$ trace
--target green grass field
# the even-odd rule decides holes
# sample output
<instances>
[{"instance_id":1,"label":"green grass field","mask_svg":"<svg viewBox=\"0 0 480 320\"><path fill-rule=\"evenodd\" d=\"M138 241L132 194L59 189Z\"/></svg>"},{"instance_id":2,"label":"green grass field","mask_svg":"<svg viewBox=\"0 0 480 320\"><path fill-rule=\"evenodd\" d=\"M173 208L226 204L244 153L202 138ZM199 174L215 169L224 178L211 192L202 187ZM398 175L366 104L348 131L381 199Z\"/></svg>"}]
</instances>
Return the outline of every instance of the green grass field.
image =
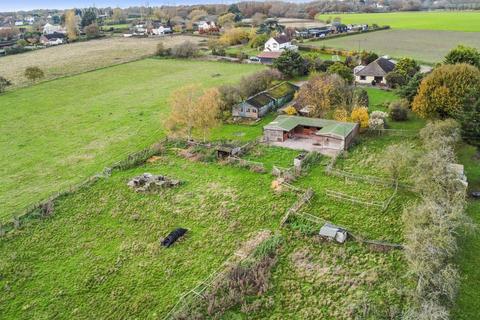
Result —
<instances>
[{"instance_id":1,"label":"green grass field","mask_svg":"<svg viewBox=\"0 0 480 320\"><path fill-rule=\"evenodd\" d=\"M329 14L321 15L316 16L318 20L324 20L331 18L340 17L342 22L346 24L360 24L364 23L371 24L375 23L381 26L388 25L395 29L435 30L457 31L468 32L480 32L480 12L476 11L437 11L433 12L405 12L383 13L347 14L338 14L333 15Z\"/></svg>"},{"instance_id":2,"label":"green grass field","mask_svg":"<svg viewBox=\"0 0 480 320\"><path fill-rule=\"evenodd\" d=\"M115 172L110 178L101 180L93 186L57 201L54 216L46 220L38 220L9 235L0 242L0 289L0 312L5 319L58 318L162 318L175 304L180 295L192 288L217 268L241 246L243 242L261 229L278 230L280 219L296 198L292 192L276 193L269 188L273 177L269 174L253 173L245 169L212 163L193 162L176 156L176 148L166 151L157 162L125 171ZM261 297L250 297L247 305L229 310L225 319L256 319L294 317L307 318L312 315L333 319L347 313L357 316L365 315L364 303L371 305L366 315L380 319L402 310L405 297L402 291L409 285L404 276L405 264L401 252L375 253L363 246L352 242L342 246L320 242L316 237L299 232L299 227L318 228L293 219L292 226L279 230L287 239L278 258L278 265L272 272L270 290ZM368 237L378 237L389 240L401 241L401 207L394 205L385 213L376 208L354 206L327 198L323 193L326 188L347 191L353 195L381 199L389 195L391 190L363 183L347 182L340 178L328 177L323 172L327 157L308 174L294 184L301 187L313 186L318 196L305 211L337 222ZM155 194L138 194L128 189L126 183L130 178L144 172L167 175L184 181L184 185ZM259 146L247 158L265 163L266 167L291 165L298 151ZM184 239L169 249L160 248L159 239L172 229L181 226L190 230ZM405 196L401 194L398 198L399 203Z\"/></svg>"},{"instance_id":3,"label":"green grass field","mask_svg":"<svg viewBox=\"0 0 480 320\"><path fill-rule=\"evenodd\" d=\"M169 111L167 100L174 89L193 83L207 87L237 81L244 75L258 70L262 66L225 63L148 59L61 79L13 91L0 96L2 111L0 118L0 146L2 174L0 181L0 200L2 204L0 219L10 218L12 213L86 178L116 161L123 159L127 154L138 150L158 140L163 136L162 123ZM213 73L221 76L212 77Z\"/></svg>"},{"instance_id":4,"label":"green grass field","mask_svg":"<svg viewBox=\"0 0 480 320\"><path fill-rule=\"evenodd\" d=\"M473 33L450 31L424 30L401 30L394 29L390 30L380 31L363 34L352 35L344 37L309 42L310 45L340 49L359 51L363 50L372 51L382 55L388 55L395 58L410 57L422 62L430 64L441 62L446 54L452 49L460 44L473 47L480 49L480 33Z\"/></svg>"}]
</instances>

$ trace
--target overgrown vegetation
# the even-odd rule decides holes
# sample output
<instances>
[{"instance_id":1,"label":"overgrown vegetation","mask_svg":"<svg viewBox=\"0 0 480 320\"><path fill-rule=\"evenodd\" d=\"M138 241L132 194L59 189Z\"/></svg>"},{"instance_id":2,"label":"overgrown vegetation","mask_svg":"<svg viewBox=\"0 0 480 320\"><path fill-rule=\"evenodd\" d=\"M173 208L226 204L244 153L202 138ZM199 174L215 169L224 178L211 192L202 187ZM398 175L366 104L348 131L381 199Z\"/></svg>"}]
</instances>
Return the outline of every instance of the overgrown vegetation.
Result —
<instances>
[{"instance_id":1,"label":"overgrown vegetation","mask_svg":"<svg viewBox=\"0 0 480 320\"><path fill-rule=\"evenodd\" d=\"M457 251L457 235L465 230L471 223L465 212L466 185L460 180L462 179L452 166L456 161L454 148L460 137L460 131L457 123L452 120L447 120L442 122L429 123L420 133L423 144L424 153L418 160L414 181L415 189L421 197L420 201L404 210L403 219L405 226L405 237L406 257L409 264L409 269L416 279L416 287L414 292L415 304L408 314L408 318L415 319L449 319L449 309L454 303L459 283L459 273L453 261Z\"/></svg>"}]
</instances>

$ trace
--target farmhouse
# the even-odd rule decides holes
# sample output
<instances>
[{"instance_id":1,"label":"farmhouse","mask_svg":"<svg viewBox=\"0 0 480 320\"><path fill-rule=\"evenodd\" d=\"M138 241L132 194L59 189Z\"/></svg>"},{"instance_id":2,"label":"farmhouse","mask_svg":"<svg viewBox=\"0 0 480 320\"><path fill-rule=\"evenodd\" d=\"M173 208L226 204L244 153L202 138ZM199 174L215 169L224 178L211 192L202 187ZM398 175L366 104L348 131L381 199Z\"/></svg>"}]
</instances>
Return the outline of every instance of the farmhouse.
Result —
<instances>
[{"instance_id":1,"label":"farmhouse","mask_svg":"<svg viewBox=\"0 0 480 320\"><path fill-rule=\"evenodd\" d=\"M280 35L276 37L272 37L265 43L264 47L264 51L267 52L281 52L287 49L292 50L297 50L298 47L294 45L293 46L289 37L285 35Z\"/></svg>"},{"instance_id":2,"label":"farmhouse","mask_svg":"<svg viewBox=\"0 0 480 320\"><path fill-rule=\"evenodd\" d=\"M359 127L358 123L342 122L332 120L294 116L280 115L273 121L264 127L264 141L276 145L293 149L312 151L316 151L329 154L348 149L357 135L358 135Z\"/></svg>"},{"instance_id":3,"label":"farmhouse","mask_svg":"<svg viewBox=\"0 0 480 320\"><path fill-rule=\"evenodd\" d=\"M380 57L366 66L365 67L356 69L355 76L355 81L360 84L383 85L387 85L385 77L389 72L393 71L396 64L387 59Z\"/></svg>"},{"instance_id":4,"label":"farmhouse","mask_svg":"<svg viewBox=\"0 0 480 320\"><path fill-rule=\"evenodd\" d=\"M272 109L276 109L284 105L293 99L295 93L298 89L298 87L288 82L284 82L267 90L259 93L236 105L232 109L232 116L246 118L257 119L262 117Z\"/></svg>"}]
</instances>

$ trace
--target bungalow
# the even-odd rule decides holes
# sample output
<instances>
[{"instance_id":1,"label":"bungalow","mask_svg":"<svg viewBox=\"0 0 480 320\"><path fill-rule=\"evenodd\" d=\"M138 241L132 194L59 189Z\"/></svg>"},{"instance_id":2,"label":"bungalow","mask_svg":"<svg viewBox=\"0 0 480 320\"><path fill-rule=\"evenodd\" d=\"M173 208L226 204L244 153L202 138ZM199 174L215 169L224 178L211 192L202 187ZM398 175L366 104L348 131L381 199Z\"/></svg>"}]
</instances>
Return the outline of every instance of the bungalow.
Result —
<instances>
[{"instance_id":1,"label":"bungalow","mask_svg":"<svg viewBox=\"0 0 480 320\"><path fill-rule=\"evenodd\" d=\"M273 121L264 127L264 132L263 137L265 142L280 146L298 150L317 151L329 154L348 149L359 132L359 123L341 122L332 120L294 116L280 115Z\"/></svg>"},{"instance_id":2,"label":"bungalow","mask_svg":"<svg viewBox=\"0 0 480 320\"><path fill-rule=\"evenodd\" d=\"M65 39L65 35L62 33L52 33L54 34L50 34L42 35L40 38L40 43L42 43L44 45L49 46L63 44Z\"/></svg>"},{"instance_id":3,"label":"bungalow","mask_svg":"<svg viewBox=\"0 0 480 320\"><path fill-rule=\"evenodd\" d=\"M263 117L267 113L275 106L275 100L269 96L266 92L261 92L236 105L232 109L232 117L238 117L256 119Z\"/></svg>"},{"instance_id":4,"label":"bungalow","mask_svg":"<svg viewBox=\"0 0 480 320\"><path fill-rule=\"evenodd\" d=\"M394 70L396 64L385 58L381 57L362 68L357 68L354 74L356 83L362 84L381 85L387 85L386 81L385 76L390 72Z\"/></svg>"},{"instance_id":5,"label":"bungalow","mask_svg":"<svg viewBox=\"0 0 480 320\"><path fill-rule=\"evenodd\" d=\"M267 52L281 52L287 49L292 50L296 50L299 48L298 47L294 45L293 46L289 37L285 35L280 35L276 37L272 37L268 40L266 42L264 46L264 51Z\"/></svg>"},{"instance_id":6,"label":"bungalow","mask_svg":"<svg viewBox=\"0 0 480 320\"><path fill-rule=\"evenodd\" d=\"M232 116L246 118L257 119L262 117L271 110L281 107L293 99L295 93L298 89L298 87L288 82L284 82L280 84L251 97L245 101L235 105L232 109Z\"/></svg>"}]
</instances>

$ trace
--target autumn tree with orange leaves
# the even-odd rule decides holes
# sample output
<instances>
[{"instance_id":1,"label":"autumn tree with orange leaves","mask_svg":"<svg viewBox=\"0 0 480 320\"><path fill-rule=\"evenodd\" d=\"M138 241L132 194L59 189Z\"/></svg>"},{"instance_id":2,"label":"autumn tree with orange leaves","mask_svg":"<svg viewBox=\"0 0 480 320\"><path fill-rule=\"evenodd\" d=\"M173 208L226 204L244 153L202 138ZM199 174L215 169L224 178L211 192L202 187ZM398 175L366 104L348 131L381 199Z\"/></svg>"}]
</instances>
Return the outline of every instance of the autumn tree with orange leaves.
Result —
<instances>
[{"instance_id":1,"label":"autumn tree with orange leaves","mask_svg":"<svg viewBox=\"0 0 480 320\"><path fill-rule=\"evenodd\" d=\"M219 91L215 88L202 91L197 85L190 85L181 88L173 92L170 98L170 104L172 111L166 122L166 127L170 135L178 137L184 137L190 140L194 132L198 132L202 134L205 141L212 128L219 124L219 118L221 100Z\"/></svg>"}]
</instances>

